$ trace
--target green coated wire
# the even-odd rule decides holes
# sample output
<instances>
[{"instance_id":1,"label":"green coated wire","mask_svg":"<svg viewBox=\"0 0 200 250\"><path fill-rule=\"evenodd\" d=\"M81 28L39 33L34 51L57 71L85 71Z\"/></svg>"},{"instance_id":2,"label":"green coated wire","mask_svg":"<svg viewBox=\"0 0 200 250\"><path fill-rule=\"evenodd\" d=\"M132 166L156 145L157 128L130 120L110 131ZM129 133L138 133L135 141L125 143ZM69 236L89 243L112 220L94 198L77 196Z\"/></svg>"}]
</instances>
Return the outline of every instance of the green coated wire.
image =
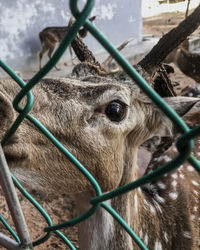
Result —
<instances>
[{"instance_id":1,"label":"green coated wire","mask_svg":"<svg viewBox=\"0 0 200 250\"><path fill-rule=\"evenodd\" d=\"M52 58L33 78L25 85L24 84L22 89L15 98L13 102L13 105L16 110L21 111L20 115L22 114L34 123L53 143L56 147L68 157L70 161L74 163L78 168L86 177L91 183L93 185L97 195L101 195L101 190L97 182L92 176L82 165L66 148L64 148L62 144L58 141L56 139L43 125L32 116L28 115L25 111L21 109L18 105L29 90L34 87L37 82L48 72L53 68L61 56L64 52L75 36L78 29L83 25L85 18L87 18L94 4L94 1L88 1L85 7L81 13L81 17L72 26L69 30L59 47L54 54ZM82 215L72 220L73 221L66 222L66 224L73 225L81 221L90 216L99 208L100 204L97 204L84 215ZM6 133L4 141L6 141L9 137L11 135L16 131L16 127L20 125L17 119L16 121L8 132ZM7 71L10 75L14 73L11 68L7 67ZM16 75L16 79L18 78Z\"/></svg>"},{"instance_id":2,"label":"green coated wire","mask_svg":"<svg viewBox=\"0 0 200 250\"><path fill-rule=\"evenodd\" d=\"M50 61L48 61L46 65L26 84L18 77L16 73L9 68L6 64L1 61L0 60L0 65L18 84L22 87L23 87L21 91L18 93L13 102L13 107L14 107L16 111L20 111L20 114L16 120L11 128L9 129L4 137L1 142L2 146L5 142L5 141L13 135L19 126L33 106L33 100L34 102L33 95L29 91L53 68L61 57L69 45L75 37L80 27L84 24L85 20L89 15L94 5L94 1L87 1L87 2L80 16L77 20L72 26L69 30L61 43L58 48L53 55ZM28 99L26 107L22 110L18 106L21 101L24 97L26 94Z\"/></svg>"},{"instance_id":3,"label":"green coated wire","mask_svg":"<svg viewBox=\"0 0 200 250\"><path fill-rule=\"evenodd\" d=\"M102 195L98 197L92 198L90 202L92 203L90 204L95 204L100 202L105 201L133 190L152 181L157 179L161 176L177 168L177 165L180 165L184 163L188 158L188 153L187 151L185 157L181 155L180 155L170 162L159 168L147 174L140 178L135 181L123 186L121 186L118 188L112 191Z\"/></svg>"},{"instance_id":4,"label":"green coated wire","mask_svg":"<svg viewBox=\"0 0 200 250\"><path fill-rule=\"evenodd\" d=\"M33 104L33 98L32 94L28 92L28 99L27 106L22 110L18 105L30 89L49 71L57 62L63 53L64 51L76 35L76 31L73 31L73 28L75 29L74 30L78 30L82 24L83 24L85 19L89 14L93 6L93 5L92 1L89 1L85 8L85 11L83 11L84 15L83 14L78 23L77 21L72 29L71 34L69 31L68 33L68 37L63 42L59 48L55 53L51 61L45 65L43 69L31 79L29 83L26 86L30 86L29 90L26 90L26 88L23 88L21 92L18 94L14 100L13 105L14 107L20 114L11 128L6 134L2 141L2 145L12 134L14 134L24 118L26 117L28 113L31 109ZM35 200L23 189L17 181L13 175L13 179L16 185L20 190L37 208L43 215L46 219L49 224L52 225L52 223L50 223L50 218L48 218L47 213L45 216L45 211L42 211L41 206L37 206L40 204L37 204ZM13 79L22 87L25 87L25 84L9 67L1 61L0 64L3 69L9 74L10 74ZM34 243L34 245L36 245L40 244L45 240L50 237L50 233L48 233L45 237L41 239ZM57 233L58 234L66 241L68 241L66 237L65 239L59 231L58 230ZM101 193L100 188L97 193L97 195ZM98 208L98 206L95 207Z\"/></svg>"},{"instance_id":5,"label":"green coated wire","mask_svg":"<svg viewBox=\"0 0 200 250\"><path fill-rule=\"evenodd\" d=\"M22 120L26 117L39 127L48 138L52 137L50 140L64 153L68 156L68 157L76 166L79 165L79 168L82 168L82 172L86 173L86 177L92 182L98 196L101 192L100 187L96 181L84 167L78 162L76 158L72 155L53 137L49 131L45 128L33 117L27 114L32 106L32 104L28 111L26 109L22 110L18 105L29 90L55 65L57 61L63 53L67 46L68 46L67 41L63 41L58 49L55 53L51 61L45 65L43 69L30 80L28 84L21 83L16 74L6 65L6 66L2 63L2 67L18 82L23 89L20 91L14 100L13 103L14 108L19 112L21 112L19 116L25 116L18 120L18 118L15 122L4 138L3 142L7 140L16 130L20 124ZM90 209L85 215L80 216L70 221L66 223L70 225L75 224L88 217L92 215L98 208L101 205L99 204ZM84 20L89 14L87 8L91 10L93 6L90 0L86 6L84 15L77 26L77 22L71 27L72 33L74 33L73 29L79 29L82 24ZM38 205L24 189L24 192L23 188L19 191L23 192L26 197L40 210L42 209ZM69 30L64 40L68 40L69 44L76 34L71 34ZM34 243L34 245L41 244L48 236L46 235L45 237L38 241ZM16 179L14 181L20 189L19 184ZM14 179L14 175L13 178Z\"/></svg>"},{"instance_id":6,"label":"green coated wire","mask_svg":"<svg viewBox=\"0 0 200 250\"><path fill-rule=\"evenodd\" d=\"M53 224L50 217L49 216L39 203L26 191L13 175L12 174L12 178L14 183L23 195L35 206L45 219L49 226L52 226ZM24 87L25 85L24 81L13 71L10 67L0 60L0 64L3 69L16 81L21 86L19 87ZM2 143L5 143L8 138L14 133L24 118L19 116L20 118L17 119L13 125L10 130L2 140ZM4 225L11 234L17 241L17 242L21 242L20 241L16 233L10 226L3 217L4 216L0 215L0 219ZM45 236L38 240L34 242L33 241L33 246L36 246L48 240L53 232L49 231ZM28 110L31 109L34 99L33 96L31 92L28 92L28 99L29 105L25 106L28 107L24 112L24 115L22 116L26 116L25 113L29 112ZM72 249L71 246L72 245L70 241L61 232L57 231L57 233L68 246ZM17 112L23 110L19 107L17 107Z\"/></svg>"},{"instance_id":7,"label":"green coated wire","mask_svg":"<svg viewBox=\"0 0 200 250\"><path fill-rule=\"evenodd\" d=\"M76 166L82 173L90 182L94 187L95 191L98 196L102 194L101 188L100 187L95 179L83 165L78 161L76 157L75 157L59 142L46 127L45 127L32 115L27 115L27 119L33 123L54 145L65 155L66 155L69 160L74 164L76 165Z\"/></svg>"},{"instance_id":8,"label":"green coated wire","mask_svg":"<svg viewBox=\"0 0 200 250\"><path fill-rule=\"evenodd\" d=\"M64 148L62 144L58 141L55 138L43 125L33 117L29 115L23 110L21 111L21 109L18 105L30 89L32 89L39 80L53 68L64 52L68 46L74 38L79 28L83 25L85 20L88 16L94 5L94 1L88 1L85 7L81 13L81 17L74 23L67 33L64 39L54 54L52 58L33 78L25 85L24 84L22 89L15 98L13 102L13 105L15 109L22 112L20 114L22 114L34 123L58 148L62 152L73 162L93 185L97 195L101 195L101 190L97 182L92 176L82 165L68 150ZM20 125L17 119L16 121L9 131L6 133L4 141L9 138L8 134L11 135L16 131L16 127ZM99 208L99 204L92 209L84 216L78 217L77 224L82 219L86 218L93 213ZM13 74L12 70L8 66L6 71L10 74ZM77 222L73 218L73 223Z\"/></svg>"},{"instance_id":9,"label":"green coated wire","mask_svg":"<svg viewBox=\"0 0 200 250\"><path fill-rule=\"evenodd\" d=\"M93 186L97 196L100 196L102 193L101 189L94 177L90 174L88 170L74 157L49 131L36 119L31 115L27 115L27 119L29 119L38 129L42 131L45 136L64 154L65 154L72 163L76 165L76 166L80 171L90 182ZM71 226L76 224L87 218L96 212L100 205L101 204L95 204L89 211L82 215L69 221L53 226L46 228L45 229L46 233L48 231L52 231L60 229L67 226Z\"/></svg>"},{"instance_id":10,"label":"green coated wire","mask_svg":"<svg viewBox=\"0 0 200 250\"><path fill-rule=\"evenodd\" d=\"M183 145L189 140L200 134L200 126L196 126L194 127L188 132L182 135L178 140L176 146L179 147L182 145ZM200 173L200 163L194 156L190 155L189 159L188 157L188 162L191 163L196 170L196 171Z\"/></svg>"},{"instance_id":11,"label":"green coated wire","mask_svg":"<svg viewBox=\"0 0 200 250\"><path fill-rule=\"evenodd\" d=\"M186 133L190 131L188 127L182 119L177 115L175 111L168 106L163 100L147 83L127 60L121 56L117 49L112 46L102 34L87 20L86 21L85 26L92 34L108 51L124 70L125 72L129 74L132 78L147 95L154 101L156 105L158 105L161 110L173 121L182 133ZM181 150L180 145L182 148L184 144L184 148L184 152L174 159L174 160L160 168L134 182L123 187L121 187L115 190L100 197L95 198L91 199L91 203L93 204L115 197L115 196L131 190L137 187L145 184L176 168L182 164L186 160L190 157L190 154L194 143L190 140L186 140L185 143L179 145L178 149ZM78 16L79 12L75 3L69 2L72 3L71 10L74 16ZM107 199L103 199L104 196Z\"/></svg>"},{"instance_id":12,"label":"green coated wire","mask_svg":"<svg viewBox=\"0 0 200 250\"><path fill-rule=\"evenodd\" d=\"M28 113L31 109L33 105L34 101L34 98L31 92L27 92L29 93L26 93L27 97L27 103L23 110L22 109L17 107L16 111L21 112L11 127L4 136L1 141L1 144L4 145L7 140L15 133L17 129ZM20 87L24 87L26 84L10 67L1 60L0 61L0 66L16 81Z\"/></svg>"},{"instance_id":13,"label":"green coated wire","mask_svg":"<svg viewBox=\"0 0 200 250\"><path fill-rule=\"evenodd\" d=\"M73 245L64 235L64 234L57 230L54 232L54 233L60 237L66 244L67 246L68 244L68 247L72 250L76 250L76 249Z\"/></svg>"},{"instance_id":14,"label":"green coated wire","mask_svg":"<svg viewBox=\"0 0 200 250\"><path fill-rule=\"evenodd\" d=\"M45 219L48 225L51 226L53 225L53 223L49 215L48 214L40 204L28 193L15 177L12 173L11 176L15 185L22 194L30 201L41 214ZM68 245L70 249L74 250L74 248L72 246L72 244L68 239L62 232L58 231L54 232ZM34 242L33 241L33 246L36 246L41 244L48 240L52 234L52 232L48 232L45 236L41 238Z\"/></svg>"},{"instance_id":15,"label":"green coated wire","mask_svg":"<svg viewBox=\"0 0 200 250\"><path fill-rule=\"evenodd\" d=\"M85 25L90 32L102 45L112 56L120 65L123 69L135 82L152 101L171 119L182 133L190 131L189 130L189 129L185 122L180 118L175 111L171 108L167 104L150 86L145 80L135 69L119 52L105 37L100 31L96 29L92 23L89 21L87 19ZM72 13L75 14L77 13Z\"/></svg>"},{"instance_id":16,"label":"green coated wire","mask_svg":"<svg viewBox=\"0 0 200 250\"><path fill-rule=\"evenodd\" d=\"M101 205L104 209L108 211L119 223L126 231L135 241L140 248L144 250L148 250L148 249L135 233L122 218L114 209L105 202L104 201Z\"/></svg>"},{"instance_id":17,"label":"green coated wire","mask_svg":"<svg viewBox=\"0 0 200 250\"><path fill-rule=\"evenodd\" d=\"M191 155L188 159L188 162L193 165L193 166L200 174L200 163L195 157Z\"/></svg>"},{"instance_id":18,"label":"green coated wire","mask_svg":"<svg viewBox=\"0 0 200 250\"><path fill-rule=\"evenodd\" d=\"M46 135L57 148L67 156L70 160L92 184L96 192L96 197L92 198L90 202L94 206L84 214L69 221L54 225L48 215L43 215L46 213L36 201L23 188L19 187L20 191L27 197L39 211L42 210L42 214L46 219L49 226L44 229L45 232L48 232L45 236L34 243L36 245L40 244L47 240L50 236L52 231L62 238L69 247L71 249L76 249L66 237L59 231L54 231L64 227L74 225L87 218L97 211L100 205L109 212L122 226L131 236L142 249L148 249L133 231L115 211L103 201L110 199L145 184L178 167L187 160L194 166L197 171L200 171L200 165L196 158L191 155L193 144L192 139L200 133L200 128L198 127L190 130L184 122L163 100L147 83L132 66L120 54L92 24L86 19L89 15L94 5L94 0L88 0L82 12L79 12L77 5L78 0L70 0L70 7L72 12L77 19L70 29L62 42L50 61L26 84L5 64L0 60L0 65L22 88L22 89L15 98L13 102L14 108L20 113L13 125L7 132L1 143L4 143L17 129L24 118L28 119ZM175 159L161 167L137 180L103 195L99 186L95 179L87 170L44 126L32 116L28 114L32 107L34 100L31 92L30 91L55 65L71 42L79 29L84 24L90 32L108 51L124 70L152 100L176 125L182 134L177 143L177 147L179 151L179 155ZM26 94L28 100L26 106L22 109L19 105ZM16 179L13 177L14 182L18 186Z\"/></svg>"},{"instance_id":19,"label":"green coated wire","mask_svg":"<svg viewBox=\"0 0 200 250\"><path fill-rule=\"evenodd\" d=\"M24 195L24 196L32 202L42 214L43 216L46 220L49 225L53 225L50 218L44 210L43 212L43 209L33 198L22 186L12 174L11 174L13 181L18 188ZM8 66L3 62L0 59L0 66L20 85L20 87L24 87L26 85L24 81ZM4 137L1 142L4 143L5 143L8 138L16 131L21 122L24 118L26 116L25 114L23 115L20 114L11 128L8 132ZM29 112L33 104L34 98L31 92L28 92L27 99L28 97L28 104L25 106L29 108L23 112L25 113ZM44 237L40 240L34 243L33 245L37 245L42 243L39 242L43 242L48 239L51 235L51 233L47 233L45 237ZM11 232L11 228L7 227L9 226L4 219L4 224L8 230L12 233L12 234L16 239L16 235L17 235L13 229Z\"/></svg>"},{"instance_id":20,"label":"green coated wire","mask_svg":"<svg viewBox=\"0 0 200 250\"><path fill-rule=\"evenodd\" d=\"M153 99L159 98L158 102L161 101L163 106L165 110L165 112L171 119L176 120L177 125L182 132L187 132L190 130L187 126L179 116L153 91L142 77L133 68L118 52L114 47L110 45L103 35L99 33L90 22L86 20L86 27L101 43L109 51L111 55L115 54L114 58L119 62L122 67L122 63L125 64L124 68L131 77L136 79L134 81L140 81L140 84L137 84L141 87L141 83L142 81L143 90ZM168 172L175 169L179 166L186 160L187 160L190 155L192 148L193 144L189 141L188 145L185 145L184 150L185 148L184 154L178 156L178 157L168 164L167 164L153 172L138 180L123 187L117 189L104 195L91 199L91 204L97 204L102 201L109 199L126 192L131 190L135 187L137 187L147 183L153 179L155 179ZM70 2L72 11L75 16L79 13L77 7L71 5L76 5L75 0L74 2ZM61 227L54 226L52 229L60 228L67 225L67 222L60 225ZM128 70L125 68L128 64ZM116 53L118 57L116 59ZM155 103L158 101L156 99ZM103 198L106 197L106 199Z\"/></svg>"},{"instance_id":21,"label":"green coated wire","mask_svg":"<svg viewBox=\"0 0 200 250\"><path fill-rule=\"evenodd\" d=\"M12 179L15 185L22 194L33 204L42 215L45 219L48 225L51 226L53 225L53 223L50 217L47 213L37 201L27 192L15 177L12 173L11 175ZM33 242L33 246L39 245L40 244L46 241L50 237L52 233L47 233L45 236L35 242Z\"/></svg>"},{"instance_id":22,"label":"green coated wire","mask_svg":"<svg viewBox=\"0 0 200 250\"><path fill-rule=\"evenodd\" d=\"M89 15L94 5L94 1L90 0L88 0L83 10L80 14L76 21L68 31L58 48L55 52L52 57L42 69L37 73L35 75L17 95L14 100L13 103L14 108L17 110L19 104L28 91L29 91L49 72L56 64L75 37L80 27L84 24L86 19ZM78 1L72 0L76 3Z\"/></svg>"},{"instance_id":23,"label":"green coated wire","mask_svg":"<svg viewBox=\"0 0 200 250\"><path fill-rule=\"evenodd\" d=\"M20 240L17 234L7 222L1 214L0 215L0 220L2 223L14 238L19 244L20 242Z\"/></svg>"}]
</instances>

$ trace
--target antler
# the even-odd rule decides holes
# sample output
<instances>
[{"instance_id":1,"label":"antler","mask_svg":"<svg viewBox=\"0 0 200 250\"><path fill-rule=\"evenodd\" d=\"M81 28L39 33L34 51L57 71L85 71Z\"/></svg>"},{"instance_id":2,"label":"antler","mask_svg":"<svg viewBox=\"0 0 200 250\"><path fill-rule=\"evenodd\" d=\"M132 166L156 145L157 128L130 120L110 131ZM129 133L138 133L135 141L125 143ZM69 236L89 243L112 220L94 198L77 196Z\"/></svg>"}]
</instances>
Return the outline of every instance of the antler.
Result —
<instances>
[{"instance_id":1,"label":"antler","mask_svg":"<svg viewBox=\"0 0 200 250\"><path fill-rule=\"evenodd\" d=\"M104 68L105 68L110 64L113 59L111 55L109 56L108 56L106 60L100 65ZM131 38L125 41L117 48L119 52L120 51L124 48L124 47L128 45L128 43L129 43L135 38Z\"/></svg>"}]
</instances>

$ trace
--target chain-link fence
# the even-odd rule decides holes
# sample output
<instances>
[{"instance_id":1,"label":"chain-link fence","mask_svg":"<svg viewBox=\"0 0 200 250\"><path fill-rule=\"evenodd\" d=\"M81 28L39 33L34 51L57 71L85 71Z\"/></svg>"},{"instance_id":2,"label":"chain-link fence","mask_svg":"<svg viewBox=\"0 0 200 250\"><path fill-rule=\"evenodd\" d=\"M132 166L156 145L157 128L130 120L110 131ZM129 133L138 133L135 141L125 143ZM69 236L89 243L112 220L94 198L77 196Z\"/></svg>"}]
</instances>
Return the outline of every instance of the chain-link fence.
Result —
<instances>
[{"instance_id":1,"label":"chain-link fence","mask_svg":"<svg viewBox=\"0 0 200 250\"><path fill-rule=\"evenodd\" d=\"M0 163L1 169L1 183L5 192L11 213L15 223L17 233L10 227L4 218L0 215L0 220L13 236L15 241L0 233L0 245L6 246L15 249L30 249L34 246L41 244L46 241L51 237L52 233L56 233L59 238L60 236L70 249L75 249L71 242L59 231L61 228L72 226L86 219L97 211L100 206L103 208L115 218L133 239L142 249L148 249L141 240L119 215L116 211L109 206L106 201L120 195L137 188L160 177L161 176L177 168L186 161L190 162L199 173L200 171L200 165L196 158L190 155L193 147L193 143L192 139L196 136L200 134L200 126L190 130L184 122L163 100L147 83L129 63L120 54L92 24L87 19L94 5L94 0L88 0L80 13L77 6L78 0L70 0L70 6L72 13L76 18L76 22L71 27L50 61L26 84L22 79L18 77L12 69L0 60L0 66L20 85L21 90L13 100L13 106L19 114L17 118L5 135L1 142L2 145L13 135L24 119L27 119L35 125L62 153L66 155L69 159L83 174L93 186L97 196L91 199L92 208L84 214L71 220L54 226L51 219L45 211L20 184L14 176L10 174L1 147L1 159ZM31 90L56 64L62 55L74 38L83 24L89 31L104 47L120 65L123 69L137 84L143 91L168 117L176 126L182 134L179 138L176 144L179 153L177 157L164 165L133 182L102 195L101 188L95 179L87 170L37 119L28 113L33 105L34 97ZM15 190L10 179L11 176L15 185L20 191L39 211L44 217L48 225L44 230L46 235L31 244L27 227L22 215L20 206L15 195ZM25 96L27 100L25 107L23 109L18 105Z\"/></svg>"}]
</instances>

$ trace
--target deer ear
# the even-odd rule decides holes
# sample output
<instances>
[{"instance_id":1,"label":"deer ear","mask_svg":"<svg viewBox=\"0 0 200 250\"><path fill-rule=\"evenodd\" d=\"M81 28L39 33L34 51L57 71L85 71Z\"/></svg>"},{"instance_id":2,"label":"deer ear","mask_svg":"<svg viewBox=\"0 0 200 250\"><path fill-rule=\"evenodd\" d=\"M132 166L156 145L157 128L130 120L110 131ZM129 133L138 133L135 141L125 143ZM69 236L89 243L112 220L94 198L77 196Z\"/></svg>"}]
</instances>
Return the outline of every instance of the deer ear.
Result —
<instances>
[{"instance_id":1,"label":"deer ear","mask_svg":"<svg viewBox=\"0 0 200 250\"><path fill-rule=\"evenodd\" d=\"M176 111L178 115L183 116L189 112L193 107L193 106L199 102L200 102L200 98L188 97L182 97L178 96L180 97L172 97L164 98L164 102L165 100L169 106ZM200 108L199 111L200 113Z\"/></svg>"},{"instance_id":2,"label":"deer ear","mask_svg":"<svg viewBox=\"0 0 200 250\"><path fill-rule=\"evenodd\" d=\"M194 105L197 105L197 103L200 103L200 99L199 98L189 97L167 97L162 99L173 109L175 110L177 114L183 118L185 122L189 125L188 123L188 119L185 118L188 117L186 114L190 114L192 109L193 109ZM162 126L157 130L159 131L154 132L154 135L163 136L172 136L172 134L176 133L176 127L173 127L171 122L167 118L167 116L163 116L162 118L162 122L163 126ZM195 123L198 124L198 123L199 122ZM193 127L195 125L194 123ZM200 108L199 111L200 113Z\"/></svg>"},{"instance_id":3,"label":"deer ear","mask_svg":"<svg viewBox=\"0 0 200 250\"><path fill-rule=\"evenodd\" d=\"M193 105L193 106L182 118L188 125L188 126L192 127L198 124L200 124L200 101L198 101L198 102Z\"/></svg>"},{"instance_id":4,"label":"deer ear","mask_svg":"<svg viewBox=\"0 0 200 250\"><path fill-rule=\"evenodd\" d=\"M7 95L1 92L0 92L0 140L1 140L3 136L8 129L12 124L15 118L15 115L14 110L12 104Z\"/></svg>"}]
</instances>

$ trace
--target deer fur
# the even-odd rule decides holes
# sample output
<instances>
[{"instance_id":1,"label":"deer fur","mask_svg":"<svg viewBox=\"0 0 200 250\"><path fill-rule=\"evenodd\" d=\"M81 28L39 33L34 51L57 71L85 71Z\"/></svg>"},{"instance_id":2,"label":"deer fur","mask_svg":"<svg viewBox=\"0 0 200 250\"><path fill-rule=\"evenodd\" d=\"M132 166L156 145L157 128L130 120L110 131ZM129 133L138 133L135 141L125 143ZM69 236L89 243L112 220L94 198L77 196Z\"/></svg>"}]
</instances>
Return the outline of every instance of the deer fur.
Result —
<instances>
[{"instance_id":1,"label":"deer fur","mask_svg":"<svg viewBox=\"0 0 200 250\"><path fill-rule=\"evenodd\" d=\"M171 52L168 54L164 61L165 63L169 63L176 62L177 52L179 49L184 49L188 51L189 49L189 43L188 39L185 39L182 43Z\"/></svg>"},{"instance_id":2,"label":"deer fur","mask_svg":"<svg viewBox=\"0 0 200 250\"><path fill-rule=\"evenodd\" d=\"M31 113L36 118L53 133L58 140L85 166L96 179L103 191L106 192L135 180L138 178L138 148L144 141L157 134L164 134L171 131L171 123L166 117L140 90L133 81L127 80L123 82L113 79L98 77L92 77L80 80L67 78L59 79L44 79L32 89L35 97L35 103ZM112 206L126 221L150 249L178 249L182 250L199 249L199 215L195 221L191 219L193 206L199 208L199 179L194 181L186 170L184 174L187 182L178 177L178 173L170 173L159 180L108 201ZM51 190L61 193L71 193L77 197L77 213L82 213L90 207L89 199L95 196L92 186L68 159L32 124L25 119L16 132L3 147L8 164L18 179L40 189ZM104 249L117 250L125 249L127 250L140 249L125 231L107 212L100 208L93 216L78 225L79 229L79 244L81 250L100 250ZM0 79L0 140L15 119L17 115L12 106L12 100L20 89L14 81L9 79ZM173 97L165 99L169 105L184 116L199 99L186 97ZM195 190L197 194L191 195ZM24 100L20 105L24 106ZM120 109L120 115L116 113Z\"/></svg>"},{"instance_id":3,"label":"deer fur","mask_svg":"<svg viewBox=\"0 0 200 250\"><path fill-rule=\"evenodd\" d=\"M199 71L200 65L200 54L198 53L193 53L189 51L189 42L187 38L184 42L183 42L166 57L164 61L165 63L169 63L173 62L184 74L190 77L197 82L200 83L200 69Z\"/></svg>"},{"instance_id":4,"label":"deer fur","mask_svg":"<svg viewBox=\"0 0 200 250\"><path fill-rule=\"evenodd\" d=\"M175 62L176 64L183 73L191 78L197 82L200 83L200 53L192 53L187 50L183 48L179 48L176 55Z\"/></svg>"}]
</instances>

